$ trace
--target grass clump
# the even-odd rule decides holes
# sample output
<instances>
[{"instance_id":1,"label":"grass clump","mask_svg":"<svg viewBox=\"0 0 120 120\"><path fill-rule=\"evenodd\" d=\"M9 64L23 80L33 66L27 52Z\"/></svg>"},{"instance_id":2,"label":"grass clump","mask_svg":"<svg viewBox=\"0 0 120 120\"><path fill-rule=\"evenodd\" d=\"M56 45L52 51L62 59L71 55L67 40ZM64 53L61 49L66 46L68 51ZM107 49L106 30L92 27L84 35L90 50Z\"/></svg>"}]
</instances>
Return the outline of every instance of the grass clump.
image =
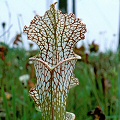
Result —
<instances>
[{"instance_id":1,"label":"grass clump","mask_svg":"<svg viewBox=\"0 0 120 120\"><path fill-rule=\"evenodd\" d=\"M98 106L100 106L100 107L106 116L107 120L116 120L120 119L119 109L120 110L119 104L120 97L119 92L120 94L119 85L120 77L118 77L118 73L120 70L119 66L120 64L116 53L108 52L106 53L101 53L97 55L93 54L89 55L88 60L87 62L82 59L82 60L77 62L75 71L74 72L76 76L79 80L80 81L80 85L74 88L70 91L69 96L67 103L67 111L70 111L76 114L76 120L92 120L92 117L87 116L88 112L94 109ZM40 120L41 118L41 113L35 110L33 101L31 99L28 92L30 88L34 86L34 83L36 83L35 73L33 67L33 65L29 63L28 58L36 54L37 51L28 51L18 48L9 48L8 46L2 45L0 46L4 48L7 50L2 52L6 54L4 54L0 55L0 110L0 116L1 120L5 120L3 119L10 120L12 119L17 120L29 120L27 119L36 120ZM27 79L25 85L24 81L20 82L19 77L26 74L30 76L28 81ZM2 55L4 55L4 60L2 56Z\"/></svg>"}]
</instances>

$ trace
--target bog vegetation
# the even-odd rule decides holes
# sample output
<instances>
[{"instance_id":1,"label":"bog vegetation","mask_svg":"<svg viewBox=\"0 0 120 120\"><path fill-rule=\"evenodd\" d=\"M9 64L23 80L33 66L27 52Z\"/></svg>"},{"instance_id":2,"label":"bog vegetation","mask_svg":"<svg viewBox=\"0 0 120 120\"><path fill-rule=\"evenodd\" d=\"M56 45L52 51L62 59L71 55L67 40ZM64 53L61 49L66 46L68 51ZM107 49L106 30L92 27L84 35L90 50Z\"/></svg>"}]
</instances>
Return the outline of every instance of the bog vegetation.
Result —
<instances>
[{"instance_id":1,"label":"bog vegetation","mask_svg":"<svg viewBox=\"0 0 120 120\"><path fill-rule=\"evenodd\" d=\"M104 53L98 53L99 46L94 43L89 46L90 54L85 54L85 47L81 46L79 49L75 48L74 51L83 57L77 62L75 71L74 72L80 83L77 87L71 89L67 103L67 111L73 112L76 116L76 120L91 120L102 117L106 117L107 120L116 120L120 119L120 82L120 64L118 54L110 52ZM33 102L28 93L31 87L34 87L36 80L34 66L29 62L29 58L37 53L37 51L27 51L19 47L15 48L10 48L6 45L0 42L0 119L3 120L40 120L41 116L41 113L35 110Z\"/></svg>"}]
</instances>

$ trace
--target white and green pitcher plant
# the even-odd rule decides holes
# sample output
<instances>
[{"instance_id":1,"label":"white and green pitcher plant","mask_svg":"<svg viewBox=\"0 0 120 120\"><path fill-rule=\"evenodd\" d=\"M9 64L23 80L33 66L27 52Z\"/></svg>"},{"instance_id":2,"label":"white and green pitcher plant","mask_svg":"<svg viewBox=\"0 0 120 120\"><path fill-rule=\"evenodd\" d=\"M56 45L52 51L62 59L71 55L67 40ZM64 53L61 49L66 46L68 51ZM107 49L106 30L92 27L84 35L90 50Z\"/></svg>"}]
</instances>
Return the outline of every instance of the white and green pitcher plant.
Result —
<instances>
[{"instance_id":1,"label":"white and green pitcher plant","mask_svg":"<svg viewBox=\"0 0 120 120\"><path fill-rule=\"evenodd\" d=\"M32 21L31 22L29 27L25 26L24 28L24 32L27 33L28 39L33 41L34 42L39 46L40 50L40 54L33 57L29 59L33 61L35 68L36 72L37 82L36 87L31 89L30 92L30 96L34 99L37 109L42 112L42 120L74 120L76 116L72 113L68 112L66 112L66 100L68 96L69 90L73 87L79 84L79 83L78 79L74 77L73 70L74 70L76 61L81 58L81 57L75 54L73 50L75 44L79 41L84 39L85 37L86 29L86 25L82 23L80 19L76 18L74 14L64 14L63 15L61 11L55 9L55 4L57 3L55 3L51 5L50 10L46 11L45 15L43 16L36 15Z\"/></svg>"}]
</instances>

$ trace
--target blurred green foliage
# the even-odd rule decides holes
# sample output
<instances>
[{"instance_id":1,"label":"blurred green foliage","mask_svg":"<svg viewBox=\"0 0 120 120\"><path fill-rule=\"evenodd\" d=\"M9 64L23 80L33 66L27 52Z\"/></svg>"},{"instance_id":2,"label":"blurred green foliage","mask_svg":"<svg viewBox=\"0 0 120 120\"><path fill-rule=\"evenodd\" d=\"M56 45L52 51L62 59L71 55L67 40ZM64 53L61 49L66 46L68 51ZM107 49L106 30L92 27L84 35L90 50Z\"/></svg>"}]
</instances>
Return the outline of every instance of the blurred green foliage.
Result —
<instances>
[{"instance_id":1,"label":"blurred green foliage","mask_svg":"<svg viewBox=\"0 0 120 120\"><path fill-rule=\"evenodd\" d=\"M120 89L119 85L120 81L120 77L118 80L118 72L120 69L120 67L118 67L120 64L117 53L108 52L106 53L101 53L97 54L93 52L89 55L84 53L84 59L81 60L76 63L76 68L74 72L76 77L78 78L80 82L79 86L75 86L77 87L71 89L69 95L68 94L67 107L67 111L75 113L76 117L76 120L92 120L93 118L87 115L88 112L94 109L99 105L103 112L106 116L107 120L119 120L120 118L120 113L119 115L120 107ZM0 47L0 119L3 120L40 120L41 118L41 113L37 111L36 112L35 106L32 100L29 95L29 90L36 82L34 67L33 65L29 63L29 57L33 56L35 55L37 51L27 51L23 49L19 48L9 48L8 46L1 44ZM19 80L19 77L26 74L30 76L30 77L28 81L26 81L27 85L22 81Z\"/></svg>"}]
</instances>

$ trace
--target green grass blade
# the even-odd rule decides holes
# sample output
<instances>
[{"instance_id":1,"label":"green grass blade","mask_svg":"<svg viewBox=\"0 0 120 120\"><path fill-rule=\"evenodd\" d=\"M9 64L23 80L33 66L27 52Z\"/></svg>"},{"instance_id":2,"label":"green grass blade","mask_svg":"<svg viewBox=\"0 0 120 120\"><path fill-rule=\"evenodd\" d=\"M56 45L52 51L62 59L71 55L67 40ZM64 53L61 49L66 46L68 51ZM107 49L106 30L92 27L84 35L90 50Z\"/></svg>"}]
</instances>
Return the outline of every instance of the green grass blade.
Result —
<instances>
[{"instance_id":1,"label":"green grass blade","mask_svg":"<svg viewBox=\"0 0 120 120\"><path fill-rule=\"evenodd\" d=\"M12 100L13 112L13 116L14 120L16 120L16 101L15 90L13 86L12 89Z\"/></svg>"},{"instance_id":2,"label":"green grass blade","mask_svg":"<svg viewBox=\"0 0 120 120\"><path fill-rule=\"evenodd\" d=\"M120 120L120 64L118 67L118 114Z\"/></svg>"},{"instance_id":3,"label":"green grass blade","mask_svg":"<svg viewBox=\"0 0 120 120\"><path fill-rule=\"evenodd\" d=\"M6 113L6 120L10 120L10 111L9 113L10 110L9 109L7 100L5 95L4 88L2 88L2 92L3 100L5 102L3 102Z\"/></svg>"}]
</instances>

